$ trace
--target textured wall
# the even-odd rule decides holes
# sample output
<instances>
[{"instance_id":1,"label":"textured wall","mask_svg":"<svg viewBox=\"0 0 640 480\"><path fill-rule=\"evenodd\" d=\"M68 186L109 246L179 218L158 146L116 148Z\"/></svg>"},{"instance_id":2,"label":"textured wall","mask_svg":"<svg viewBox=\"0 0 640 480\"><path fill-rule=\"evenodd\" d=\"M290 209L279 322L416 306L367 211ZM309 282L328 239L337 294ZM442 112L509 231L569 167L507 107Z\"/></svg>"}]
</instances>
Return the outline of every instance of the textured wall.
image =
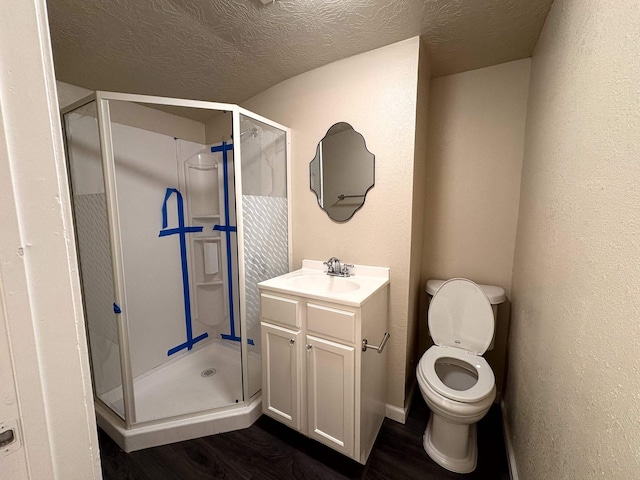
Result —
<instances>
[{"instance_id":1,"label":"textured wall","mask_svg":"<svg viewBox=\"0 0 640 480\"><path fill-rule=\"evenodd\" d=\"M510 290L513 255L515 243L527 102L530 59L517 61L439 78L432 79L429 111L428 150L428 181L425 214L425 229L423 273L427 278L449 278L453 276L467 276L477 282L498 285Z\"/></svg>"},{"instance_id":2,"label":"textured wall","mask_svg":"<svg viewBox=\"0 0 640 480\"><path fill-rule=\"evenodd\" d=\"M411 272L408 305L407 351L406 362L407 378L412 379L405 384L406 401L411 401L410 394L410 389L414 387L415 370L417 358L418 338L421 306L422 274L424 222L424 210L427 191L428 159L429 159L427 132L428 128L429 102L431 78L430 60L423 42L421 40L417 81L417 99L415 133L415 164L413 180L413 195L411 241Z\"/></svg>"},{"instance_id":3,"label":"textured wall","mask_svg":"<svg viewBox=\"0 0 640 480\"><path fill-rule=\"evenodd\" d=\"M520 479L638 479L640 463L640 254L639 246L640 204L640 91L637 84L640 77L640 4L635 0L619 0L615 5L595 0L555 1L533 56L531 83L513 283L513 312L506 402Z\"/></svg>"},{"instance_id":4,"label":"textured wall","mask_svg":"<svg viewBox=\"0 0 640 480\"><path fill-rule=\"evenodd\" d=\"M398 407L403 407L406 375L407 323L409 289L412 206L412 180L414 172L414 134L415 130L419 41L418 37L333 63L285 81L249 100L242 106L290 127L292 131L292 150L291 169L294 267L299 268L303 259L325 260L334 255L351 263L391 267L389 365L389 393L388 402ZM375 155L375 187L368 193L365 205L346 223L334 223L318 206L316 198L309 188L309 163L314 157L317 144L333 124L342 121L349 122L366 140L368 149Z\"/></svg>"},{"instance_id":5,"label":"textured wall","mask_svg":"<svg viewBox=\"0 0 640 480\"><path fill-rule=\"evenodd\" d=\"M438 78L432 80L429 110L427 191L424 212L425 228L421 291L429 278L467 277L479 283L499 285L510 291L517 221L530 65L529 58L499 65ZM498 389L502 387L509 309L507 304L500 306L496 333L496 347L485 355L495 371ZM420 316L421 352L430 345L426 325L427 294L423 294Z\"/></svg>"}]
</instances>

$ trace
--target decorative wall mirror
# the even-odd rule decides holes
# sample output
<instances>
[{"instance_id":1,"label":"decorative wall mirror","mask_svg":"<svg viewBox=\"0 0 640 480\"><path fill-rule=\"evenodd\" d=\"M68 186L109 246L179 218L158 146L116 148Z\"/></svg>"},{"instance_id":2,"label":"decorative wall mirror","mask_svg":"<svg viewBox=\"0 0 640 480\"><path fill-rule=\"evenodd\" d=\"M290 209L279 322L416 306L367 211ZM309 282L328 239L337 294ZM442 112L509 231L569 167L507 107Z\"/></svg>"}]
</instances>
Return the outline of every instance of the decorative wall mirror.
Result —
<instances>
[{"instance_id":1,"label":"decorative wall mirror","mask_svg":"<svg viewBox=\"0 0 640 480\"><path fill-rule=\"evenodd\" d=\"M375 157L366 147L365 139L360 133L356 132L350 124L341 122L333 125L318 145L314 159L310 163L310 188L316 195L319 205L328 215L331 219L337 222L344 222L348 220L363 206L367 192L374 186L375 172Z\"/></svg>"}]
</instances>

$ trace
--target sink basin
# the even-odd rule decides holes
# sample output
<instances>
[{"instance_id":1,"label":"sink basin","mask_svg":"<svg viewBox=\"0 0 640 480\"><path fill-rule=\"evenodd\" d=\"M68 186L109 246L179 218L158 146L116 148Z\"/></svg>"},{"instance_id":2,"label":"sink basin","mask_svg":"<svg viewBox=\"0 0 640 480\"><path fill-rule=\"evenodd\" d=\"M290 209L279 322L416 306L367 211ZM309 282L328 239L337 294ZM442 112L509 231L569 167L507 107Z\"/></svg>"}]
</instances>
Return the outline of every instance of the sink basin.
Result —
<instances>
[{"instance_id":1,"label":"sink basin","mask_svg":"<svg viewBox=\"0 0 640 480\"><path fill-rule=\"evenodd\" d=\"M288 279L288 283L294 288L307 291L326 293L335 293L335 294L352 292L360 288L359 284L347 278L331 276L319 274L296 275Z\"/></svg>"}]
</instances>

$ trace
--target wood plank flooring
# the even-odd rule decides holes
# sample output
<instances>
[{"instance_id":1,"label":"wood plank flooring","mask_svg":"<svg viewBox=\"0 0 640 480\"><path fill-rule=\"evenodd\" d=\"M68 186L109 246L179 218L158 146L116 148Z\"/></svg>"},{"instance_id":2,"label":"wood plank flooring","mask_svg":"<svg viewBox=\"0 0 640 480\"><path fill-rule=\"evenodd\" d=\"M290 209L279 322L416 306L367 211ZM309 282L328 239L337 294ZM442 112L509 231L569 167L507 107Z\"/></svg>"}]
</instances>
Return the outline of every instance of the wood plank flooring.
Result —
<instances>
[{"instance_id":1,"label":"wood plank flooring","mask_svg":"<svg viewBox=\"0 0 640 480\"><path fill-rule=\"evenodd\" d=\"M472 474L462 475L450 472L435 464L422 449L422 435L430 413L418 391L414 397L409 417L405 426L386 418L367 464L363 466L315 442L264 416L248 429L148 449L128 454L124 452L103 432L99 432L103 476L105 480L184 480L207 479L306 480L379 479L462 480L508 480L509 476L501 424L501 412L496 404L478 426L479 459L477 468Z\"/></svg>"}]
</instances>

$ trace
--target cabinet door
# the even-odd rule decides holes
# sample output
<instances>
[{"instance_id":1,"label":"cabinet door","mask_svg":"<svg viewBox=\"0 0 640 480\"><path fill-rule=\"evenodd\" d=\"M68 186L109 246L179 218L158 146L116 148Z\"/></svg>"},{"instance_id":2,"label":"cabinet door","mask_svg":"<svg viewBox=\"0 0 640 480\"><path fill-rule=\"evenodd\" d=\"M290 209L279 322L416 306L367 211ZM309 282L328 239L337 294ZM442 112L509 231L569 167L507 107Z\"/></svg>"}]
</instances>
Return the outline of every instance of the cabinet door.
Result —
<instances>
[{"instance_id":1,"label":"cabinet door","mask_svg":"<svg viewBox=\"0 0 640 480\"><path fill-rule=\"evenodd\" d=\"M307 386L307 419L308 435L313 438L348 456L353 456L354 444L354 392L355 388L354 379L354 362L355 356L354 347L340 344L312 336L306 336Z\"/></svg>"},{"instance_id":2,"label":"cabinet door","mask_svg":"<svg viewBox=\"0 0 640 480\"><path fill-rule=\"evenodd\" d=\"M300 383L301 373L299 369L301 362L301 346L298 340L301 333L266 323L261 323L262 349L262 398L263 412L292 428L300 431Z\"/></svg>"}]
</instances>

